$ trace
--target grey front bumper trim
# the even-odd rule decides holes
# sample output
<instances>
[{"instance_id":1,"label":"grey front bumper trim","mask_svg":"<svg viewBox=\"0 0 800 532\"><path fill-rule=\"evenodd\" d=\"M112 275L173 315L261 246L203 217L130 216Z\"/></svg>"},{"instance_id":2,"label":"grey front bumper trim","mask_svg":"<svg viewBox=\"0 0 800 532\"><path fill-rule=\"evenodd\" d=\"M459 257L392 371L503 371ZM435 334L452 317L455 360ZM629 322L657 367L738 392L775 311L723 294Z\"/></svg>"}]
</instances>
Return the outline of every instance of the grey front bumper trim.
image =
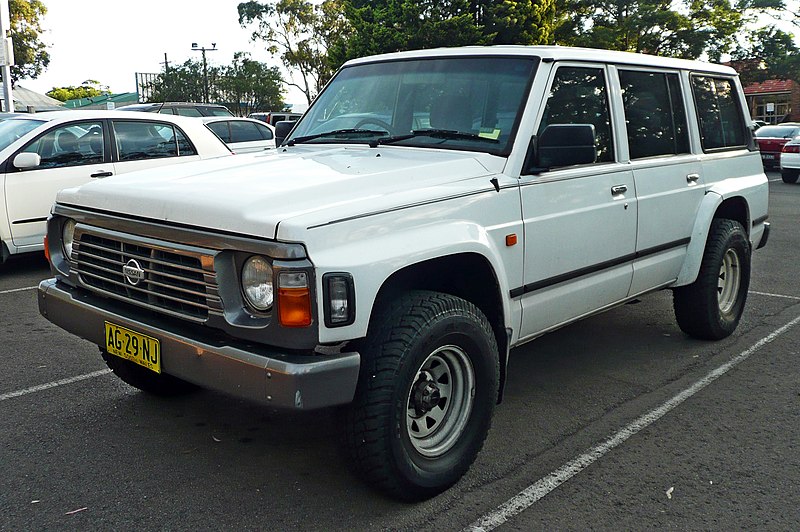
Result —
<instances>
[{"instance_id":1,"label":"grey front bumper trim","mask_svg":"<svg viewBox=\"0 0 800 532\"><path fill-rule=\"evenodd\" d=\"M104 322L108 321L158 339L161 343L163 372L207 388L218 390L239 397L264 403L277 408L295 410L307 410L349 403L354 396L360 365L360 356L357 352L311 355L294 354L242 343L236 346L220 341L203 341L164 326L162 321L135 311L118 312L117 304L92 296L52 279L41 282L38 288L39 312L50 321L66 330L100 346L105 345Z\"/></svg>"}]
</instances>

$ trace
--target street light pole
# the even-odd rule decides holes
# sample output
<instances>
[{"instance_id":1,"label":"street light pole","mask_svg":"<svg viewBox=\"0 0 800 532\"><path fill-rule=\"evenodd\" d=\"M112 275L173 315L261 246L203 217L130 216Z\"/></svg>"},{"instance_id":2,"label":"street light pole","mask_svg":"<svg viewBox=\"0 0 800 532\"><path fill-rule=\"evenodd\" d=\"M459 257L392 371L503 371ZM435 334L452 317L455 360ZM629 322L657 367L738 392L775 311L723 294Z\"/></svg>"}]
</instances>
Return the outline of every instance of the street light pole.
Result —
<instances>
[{"instance_id":1,"label":"street light pole","mask_svg":"<svg viewBox=\"0 0 800 532\"><path fill-rule=\"evenodd\" d=\"M209 95L208 76L207 72L206 51L217 51L216 43L212 43L211 48L206 48L205 46L199 47L197 43L192 43L192 51L201 51L202 55L203 66L204 80L204 103L209 103Z\"/></svg>"}]
</instances>

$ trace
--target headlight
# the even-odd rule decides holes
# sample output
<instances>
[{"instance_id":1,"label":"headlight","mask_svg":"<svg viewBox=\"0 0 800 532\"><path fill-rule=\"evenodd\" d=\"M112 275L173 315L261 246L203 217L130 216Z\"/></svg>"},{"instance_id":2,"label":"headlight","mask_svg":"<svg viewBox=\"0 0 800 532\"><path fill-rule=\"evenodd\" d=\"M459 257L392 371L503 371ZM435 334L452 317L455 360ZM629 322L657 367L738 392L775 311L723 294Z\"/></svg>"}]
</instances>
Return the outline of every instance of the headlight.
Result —
<instances>
[{"instance_id":1,"label":"headlight","mask_svg":"<svg viewBox=\"0 0 800 532\"><path fill-rule=\"evenodd\" d=\"M271 308L274 299L273 276L272 268L267 260L259 256L253 256L246 261L242 270L242 286L245 297L248 303L257 310L265 311Z\"/></svg>"},{"instance_id":2,"label":"headlight","mask_svg":"<svg viewBox=\"0 0 800 532\"><path fill-rule=\"evenodd\" d=\"M67 219L62 227L62 244L65 255L67 259L72 259L72 251L76 221L72 219Z\"/></svg>"}]
</instances>

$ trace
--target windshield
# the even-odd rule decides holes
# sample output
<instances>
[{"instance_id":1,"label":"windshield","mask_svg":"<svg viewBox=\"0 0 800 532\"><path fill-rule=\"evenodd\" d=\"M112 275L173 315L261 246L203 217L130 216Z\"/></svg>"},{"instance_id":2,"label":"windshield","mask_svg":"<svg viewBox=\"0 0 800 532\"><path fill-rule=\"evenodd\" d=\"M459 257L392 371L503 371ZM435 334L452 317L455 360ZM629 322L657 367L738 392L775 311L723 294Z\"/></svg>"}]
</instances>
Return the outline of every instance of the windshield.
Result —
<instances>
[{"instance_id":1,"label":"windshield","mask_svg":"<svg viewBox=\"0 0 800 532\"><path fill-rule=\"evenodd\" d=\"M10 119L8 120L0 121L0 150L4 149L27 133L46 122L40 120L20 119Z\"/></svg>"},{"instance_id":2,"label":"windshield","mask_svg":"<svg viewBox=\"0 0 800 532\"><path fill-rule=\"evenodd\" d=\"M754 134L758 137L781 138L792 138L800 135L800 126L776 125L761 126Z\"/></svg>"},{"instance_id":3,"label":"windshield","mask_svg":"<svg viewBox=\"0 0 800 532\"><path fill-rule=\"evenodd\" d=\"M287 140L287 144L312 143L366 143L372 145L388 143L399 146L414 146L478 151L501 155L509 153L529 87L538 63L538 58L524 57L462 57L438 59L419 59L363 64L344 68L317 99Z\"/></svg>"}]
</instances>

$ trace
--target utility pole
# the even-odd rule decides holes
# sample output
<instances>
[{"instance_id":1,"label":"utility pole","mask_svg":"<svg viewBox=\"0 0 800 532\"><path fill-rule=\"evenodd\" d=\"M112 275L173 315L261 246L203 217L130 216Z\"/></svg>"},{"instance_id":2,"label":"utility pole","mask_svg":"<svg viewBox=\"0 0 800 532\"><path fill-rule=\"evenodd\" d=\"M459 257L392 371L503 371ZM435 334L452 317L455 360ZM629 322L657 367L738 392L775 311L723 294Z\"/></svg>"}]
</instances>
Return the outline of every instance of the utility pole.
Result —
<instances>
[{"instance_id":1,"label":"utility pole","mask_svg":"<svg viewBox=\"0 0 800 532\"><path fill-rule=\"evenodd\" d=\"M204 80L204 103L209 103L209 95L208 76L207 72L206 51L216 51L216 43L211 43L211 48L206 48L205 46L199 47L197 43L192 43L192 51L201 51L202 55L203 66Z\"/></svg>"},{"instance_id":2,"label":"utility pole","mask_svg":"<svg viewBox=\"0 0 800 532\"><path fill-rule=\"evenodd\" d=\"M169 65L167 53L165 51L164 56L164 84L167 90L166 91L167 95L164 101L168 101L173 98L172 93L172 84L169 75Z\"/></svg>"},{"instance_id":3,"label":"utility pole","mask_svg":"<svg viewBox=\"0 0 800 532\"><path fill-rule=\"evenodd\" d=\"M2 67L3 90L6 112L14 112L10 66L14 64L13 47L11 38L7 37L7 33L10 29L10 16L8 0L0 0L0 63Z\"/></svg>"}]
</instances>

